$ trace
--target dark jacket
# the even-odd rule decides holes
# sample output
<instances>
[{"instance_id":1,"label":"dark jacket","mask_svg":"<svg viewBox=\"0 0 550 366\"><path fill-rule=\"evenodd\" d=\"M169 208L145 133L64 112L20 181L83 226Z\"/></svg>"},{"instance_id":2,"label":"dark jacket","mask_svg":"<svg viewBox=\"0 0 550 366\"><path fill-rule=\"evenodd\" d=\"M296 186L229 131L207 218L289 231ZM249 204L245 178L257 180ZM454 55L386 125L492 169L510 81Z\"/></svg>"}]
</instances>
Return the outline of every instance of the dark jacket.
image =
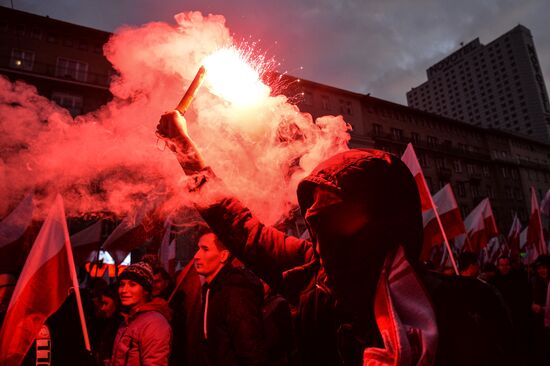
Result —
<instances>
[{"instance_id":1,"label":"dark jacket","mask_svg":"<svg viewBox=\"0 0 550 366\"><path fill-rule=\"evenodd\" d=\"M325 272L314 250L312 242L289 236L260 222L236 199L227 197L208 207L199 207L201 214L218 237L237 257L279 293L286 297L298 309L295 324L297 345L303 365L334 365L345 364L362 365L362 350L368 346L381 346L381 338L375 324L371 322L364 330L353 329L353 320L341 312L327 283ZM322 185L343 195L347 194L374 203L377 212L392 218L393 222L383 220L388 226L379 231L388 238L399 238L411 263L417 263L422 241L422 225L418 192L411 174L395 156L373 150L353 150L334 157L325 162L301 183L298 190L298 197L303 213L312 203L312 186ZM436 365L499 365L514 364L513 351L506 338L510 333L509 322L496 295L484 284L458 278L449 278L425 272L420 274L434 303L440 337ZM413 217L407 217L403 212L413 212ZM485 304L491 304L493 311L488 311ZM484 338L494 334L500 335L496 338ZM461 291L453 292L453 287L458 287ZM455 304L466 304L462 308ZM385 245L383 238L379 245ZM410 207L405 209L409 200Z\"/></svg>"},{"instance_id":2,"label":"dark jacket","mask_svg":"<svg viewBox=\"0 0 550 366\"><path fill-rule=\"evenodd\" d=\"M138 308L133 309L129 315L127 320L121 324L117 333L113 347L111 366L167 366L168 364L171 346L171 340L172 336L169 321L171 316L169 307L165 300L156 298L151 301Z\"/></svg>"},{"instance_id":3,"label":"dark jacket","mask_svg":"<svg viewBox=\"0 0 550 366\"><path fill-rule=\"evenodd\" d=\"M203 332L203 340L205 344L206 362L208 366L266 365L267 361L267 352L262 320L263 289L259 280L251 273L245 270L233 267L229 264L223 267L211 282L203 285L203 318L206 311L206 327L203 322L203 329L206 328L207 333Z\"/></svg>"}]
</instances>

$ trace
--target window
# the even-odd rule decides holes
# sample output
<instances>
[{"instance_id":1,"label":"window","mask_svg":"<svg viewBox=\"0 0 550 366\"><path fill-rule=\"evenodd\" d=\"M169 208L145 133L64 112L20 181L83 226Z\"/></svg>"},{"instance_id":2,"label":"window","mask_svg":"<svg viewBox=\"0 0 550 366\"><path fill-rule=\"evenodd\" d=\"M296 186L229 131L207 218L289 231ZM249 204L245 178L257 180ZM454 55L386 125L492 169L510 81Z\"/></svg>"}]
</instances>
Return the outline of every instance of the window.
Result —
<instances>
[{"instance_id":1,"label":"window","mask_svg":"<svg viewBox=\"0 0 550 366\"><path fill-rule=\"evenodd\" d=\"M466 164L467 172L469 175L473 175L475 171L474 166L473 164L468 164L470 163Z\"/></svg>"},{"instance_id":2,"label":"window","mask_svg":"<svg viewBox=\"0 0 550 366\"><path fill-rule=\"evenodd\" d=\"M490 171L488 166L487 165L483 165L482 168L483 174L485 177L489 177L490 175Z\"/></svg>"},{"instance_id":3,"label":"window","mask_svg":"<svg viewBox=\"0 0 550 366\"><path fill-rule=\"evenodd\" d=\"M453 163L453 167L455 172L457 173L461 173L462 171L462 165L460 160L454 160Z\"/></svg>"},{"instance_id":4,"label":"window","mask_svg":"<svg viewBox=\"0 0 550 366\"><path fill-rule=\"evenodd\" d=\"M67 78L85 82L87 80L87 76L88 64L75 60L67 59L59 57L57 61L56 71L56 75L59 77Z\"/></svg>"},{"instance_id":5,"label":"window","mask_svg":"<svg viewBox=\"0 0 550 366\"><path fill-rule=\"evenodd\" d=\"M348 101L340 99L340 113L350 115L352 115L352 105L351 101Z\"/></svg>"},{"instance_id":6,"label":"window","mask_svg":"<svg viewBox=\"0 0 550 366\"><path fill-rule=\"evenodd\" d=\"M403 131L400 129L395 128L391 128L391 130L392 136L394 140L401 141L403 138Z\"/></svg>"},{"instance_id":7,"label":"window","mask_svg":"<svg viewBox=\"0 0 550 366\"><path fill-rule=\"evenodd\" d=\"M434 192L433 185L431 177L426 176L425 179L427 184L430 191L430 192Z\"/></svg>"},{"instance_id":8,"label":"window","mask_svg":"<svg viewBox=\"0 0 550 366\"><path fill-rule=\"evenodd\" d=\"M502 167L501 170L502 176L505 178L509 176L508 168L506 167Z\"/></svg>"},{"instance_id":9,"label":"window","mask_svg":"<svg viewBox=\"0 0 550 366\"><path fill-rule=\"evenodd\" d=\"M472 197L480 197L479 188L479 186L475 184L471 184L470 186Z\"/></svg>"},{"instance_id":10,"label":"window","mask_svg":"<svg viewBox=\"0 0 550 366\"><path fill-rule=\"evenodd\" d=\"M322 95L321 98L321 105L322 109L327 110L329 110L329 97L326 95Z\"/></svg>"},{"instance_id":11,"label":"window","mask_svg":"<svg viewBox=\"0 0 550 366\"><path fill-rule=\"evenodd\" d=\"M464 182L457 182L456 188L457 186L457 192L460 197L465 197L466 195L465 185Z\"/></svg>"},{"instance_id":12,"label":"window","mask_svg":"<svg viewBox=\"0 0 550 366\"><path fill-rule=\"evenodd\" d=\"M509 199L512 199L513 197L512 190L509 186L505 187L505 197Z\"/></svg>"},{"instance_id":13,"label":"window","mask_svg":"<svg viewBox=\"0 0 550 366\"><path fill-rule=\"evenodd\" d=\"M16 49L12 49L12 52L10 62L10 66L17 69L30 71L33 69L34 59L35 55L33 51L24 50Z\"/></svg>"},{"instance_id":14,"label":"window","mask_svg":"<svg viewBox=\"0 0 550 366\"><path fill-rule=\"evenodd\" d=\"M82 96L65 93L57 92L53 92L51 99L58 104L58 105L67 109L73 117L82 113L83 100Z\"/></svg>"},{"instance_id":15,"label":"window","mask_svg":"<svg viewBox=\"0 0 550 366\"><path fill-rule=\"evenodd\" d=\"M426 168L428 167L428 161L425 154L421 152L418 152L417 155L418 160L421 166L421 167Z\"/></svg>"},{"instance_id":16,"label":"window","mask_svg":"<svg viewBox=\"0 0 550 366\"><path fill-rule=\"evenodd\" d=\"M438 140L437 137L432 136L428 136L427 139L428 145L432 147L436 146L438 144Z\"/></svg>"},{"instance_id":17,"label":"window","mask_svg":"<svg viewBox=\"0 0 550 366\"><path fill-rule=\"evenodd\" d=\"M383 130L382 125L378 124L373 124L373 135L376 136L381 136Z\"/></svg>"},{"instance_id":18,"label":"window","mask_svg":"<svg viewBox=\"0 0 550 366\"><path fill-rule=\"evenodd\" d=\"M490 198L494 198L494 193L493 189L491 185L487 185L486 189L487 195Z\"/></svg>"},{"instance_id":19,"label":"window","mask_svg":"<svg viewBox=\"0 0 550 366\"><path fill-rule=\"evenodd\" d=\"M445 162L444 158L437 158L435 159L436 165L436 167L441 169L444 168L445 168Z\"/></svg>"},{"instance_id":20,"label":"window","mask_svg":"<svg viewBox=\"0 0 550 366\"><path fill-rule=\"evenodd\" d=\"M303 101L304 105L309 105L309 106L313 105L313 95L311 92L307 91L306 90L303 94Z\"/></svg>"},{"instance_id":21,"label":"window","mask_svg":"<svg viewBox=\"0 0 550 366\"><path fill-rule=\"evenodd\" d=\"M415 132L411 133L411 140L413 144L419 144L420 142L420 137L418 133L413 133Z\"/></svg>"}]
</instances>

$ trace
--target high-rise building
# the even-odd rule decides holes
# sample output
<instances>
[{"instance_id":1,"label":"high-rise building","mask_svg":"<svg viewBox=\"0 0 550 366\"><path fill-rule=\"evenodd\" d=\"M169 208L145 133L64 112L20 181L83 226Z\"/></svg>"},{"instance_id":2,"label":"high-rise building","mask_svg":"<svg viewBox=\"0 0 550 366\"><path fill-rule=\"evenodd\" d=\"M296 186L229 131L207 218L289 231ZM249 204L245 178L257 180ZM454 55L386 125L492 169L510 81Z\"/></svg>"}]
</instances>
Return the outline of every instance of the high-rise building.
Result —
<instances>
[{"instance_id":1,"label":"high-rise building","mask_svg":"<svg viewBox=\"0 0 550 366\"><path fill-rule=\"evenodd\" d=\"M530 30L522 25L518 26L486 45L481 44L478 37L447 57L427 69L427 81L407 92L407 101L409 106L482 127L500 129L522 134L531 138L546 142L550 142L550 104L534 43Z\"/></svg>"}]
</instances>

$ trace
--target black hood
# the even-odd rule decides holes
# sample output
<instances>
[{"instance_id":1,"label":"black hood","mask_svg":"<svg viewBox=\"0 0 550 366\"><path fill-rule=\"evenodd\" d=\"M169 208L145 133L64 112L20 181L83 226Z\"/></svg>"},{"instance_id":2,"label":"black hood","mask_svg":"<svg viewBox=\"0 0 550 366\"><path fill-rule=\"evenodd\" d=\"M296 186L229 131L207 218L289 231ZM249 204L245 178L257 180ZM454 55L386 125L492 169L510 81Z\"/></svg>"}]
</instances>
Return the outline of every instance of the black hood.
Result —
<instances>
[{"instance_id":1,"label":"black hood","mask_svg":"<svg viewBox=\"0 0 550 366\"><path fill-rule=\"evenodd\" d=\"M372 213L381 226L380 230L387 233L384 245L402 244L404 248L407 258L411 263L416 263L419 259L422 247L423 229L420 199L415 180L407 166L396 156L379 150L371 149L354 149L336 155L319 164L312 173L300 182L297 192L299 204L303 216L313 203L313 190L316 186L320 185L335 193L345 201L363 202L368 211Z\"/></svg>"}]
</instances>

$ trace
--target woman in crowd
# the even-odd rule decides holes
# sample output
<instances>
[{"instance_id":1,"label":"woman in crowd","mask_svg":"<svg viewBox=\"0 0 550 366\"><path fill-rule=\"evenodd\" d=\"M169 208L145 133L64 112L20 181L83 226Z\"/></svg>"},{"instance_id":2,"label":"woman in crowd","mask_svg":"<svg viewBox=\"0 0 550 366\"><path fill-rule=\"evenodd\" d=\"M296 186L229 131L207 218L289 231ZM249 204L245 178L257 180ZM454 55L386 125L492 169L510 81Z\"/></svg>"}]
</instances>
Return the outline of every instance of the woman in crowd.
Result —
<instances>
[{"instance_id":1,"label":"woman in crowd","mask_svg":"<svg viewBox=\"0 0 550 366\"><path fill-rule=\"evenodd\" d=\"M125 318L118 330L113 347L111 366L147 366L152 365L167 366L170 354L172 334L169 322L170 318L170 310L165 300L161 298L152 298L153 274L151 266L144 262L138 262L127 267L119 277L119 286L118 291L121 304L126 310Z\"/></svg>"}]
</instances>

